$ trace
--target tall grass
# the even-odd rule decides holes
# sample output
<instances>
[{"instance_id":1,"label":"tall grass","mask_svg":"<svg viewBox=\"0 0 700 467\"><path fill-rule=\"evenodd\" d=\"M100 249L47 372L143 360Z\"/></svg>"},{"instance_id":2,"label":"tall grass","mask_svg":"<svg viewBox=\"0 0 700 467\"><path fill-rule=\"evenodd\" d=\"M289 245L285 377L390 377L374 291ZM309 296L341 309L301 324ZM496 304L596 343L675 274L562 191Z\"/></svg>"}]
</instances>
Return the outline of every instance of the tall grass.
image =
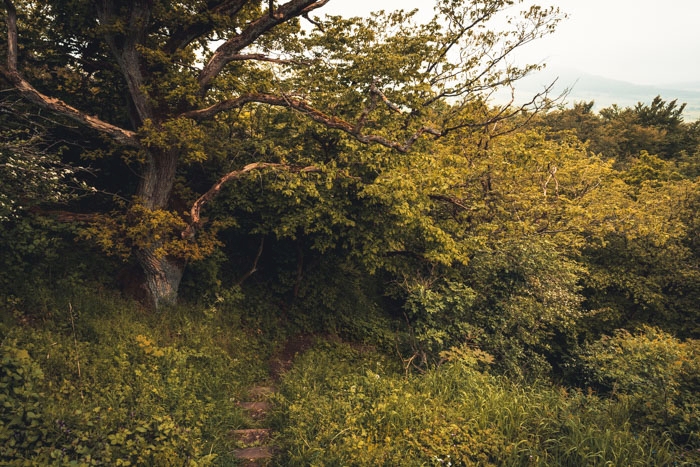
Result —
<instances>
[{"instance_id":1,"label":"tall grass","mask_svg":"<svg viewBox=\"0 0 700 467\"><path fill-rule=\"evenodd\" d=\"M281 433L279 441L286 449L285 465L403 465L583 466L612 465L639 466L680 464L680 450L665 436L643 431L634 431L628 421L630 412L618 402L600 398L594 394L543 385L527 386L482 373L460 363L447 364L423 374L406 377L376 354L359 352L348 347L325 345L307 354L285 378L278 400L277 422Z\"/></svg>"}]
</instances>

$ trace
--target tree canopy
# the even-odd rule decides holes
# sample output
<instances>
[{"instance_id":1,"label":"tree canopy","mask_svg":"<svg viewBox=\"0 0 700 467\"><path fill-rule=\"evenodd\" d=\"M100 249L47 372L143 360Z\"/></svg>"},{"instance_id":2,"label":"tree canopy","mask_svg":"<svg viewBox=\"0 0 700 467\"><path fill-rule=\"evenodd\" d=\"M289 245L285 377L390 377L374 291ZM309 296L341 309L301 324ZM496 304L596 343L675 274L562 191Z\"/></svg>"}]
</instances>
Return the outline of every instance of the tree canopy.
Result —
<instances>
[{"instance_id":1,"label":"tree canopy","mask_svg":"<svg viewBox=\"0 0 700 467\"><path fill-rule=\"evenodd\" d=\"M97 159L114 158L124 160L136 175L118 193L129 201L119 230L90 234L111 245L115 240L135 255L145 272L145 291L153 304L175 300L185 263L211 252L212 237L199 235L206 227L201 213L227 184L252 172L285 172L313 178L355 177L354 162L345 154L358 150L358 143L376 148L368 151L382 154L382 148L406 154L427 138L439 138L461 129L480 130L544 104L543 94L521 107L486 108L487 95L525 75L537 66L515 67L506 60L513 50L553 30L560 16L556 10L533 7L512 20L509 31L489 30L489 22L514 2L503 0L464 2L443 0L436 3L434 20L417 25L413 12L378 13L369 18L312 18L329 0L251 1L67 1L31 2L5 0L6 62L0 72L15 93L36 107L50 111L59 121L76 121L94 138L106 138L108 146L81 155ZM209 184L201 179L203 167Z\"/></svg>"}]
</instances>

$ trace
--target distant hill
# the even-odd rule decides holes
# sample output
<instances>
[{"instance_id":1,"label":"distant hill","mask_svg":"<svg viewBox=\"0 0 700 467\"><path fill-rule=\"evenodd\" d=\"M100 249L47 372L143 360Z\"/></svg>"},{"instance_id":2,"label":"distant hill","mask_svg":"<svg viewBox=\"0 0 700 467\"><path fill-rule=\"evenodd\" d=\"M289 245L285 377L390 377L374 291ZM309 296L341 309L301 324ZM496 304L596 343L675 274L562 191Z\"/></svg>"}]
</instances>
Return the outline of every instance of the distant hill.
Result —
<instances>
[{"instance_id":1,"label":"distant hill","mask_svg":"<svg viewBox=\"0 0 700 467\"><path fill-rule=\"evenodd\" d=\"M546 70L522 80L517 84L518 97L524 99L532 94L542 90L544 86L557 79L553 94L559 94L566 88L571 89L565 100L568 104L583 101L595 101L595 111L616 104L621 107L635 106L638 102L649 103L658 95L668 102L677 99L679 104L687 103L684 113L685 121L690 122L700 119L700 81L670 84L661 86L640 85L589 74L575 70Z\"/></svg>"}]
</instances>

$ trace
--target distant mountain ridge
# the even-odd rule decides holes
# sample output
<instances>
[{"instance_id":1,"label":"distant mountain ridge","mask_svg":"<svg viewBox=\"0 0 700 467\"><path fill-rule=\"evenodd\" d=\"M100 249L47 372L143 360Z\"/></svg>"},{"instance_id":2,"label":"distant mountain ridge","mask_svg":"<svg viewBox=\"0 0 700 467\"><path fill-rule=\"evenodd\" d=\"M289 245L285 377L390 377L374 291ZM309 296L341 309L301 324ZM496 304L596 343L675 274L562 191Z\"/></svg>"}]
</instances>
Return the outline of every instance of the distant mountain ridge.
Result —
<instances>
[{"instance_id":1,"label":"distant mountain ridge","mask_svg":"<svg viewBox=\"0 0 700 467\"><path fill-rule=\"evenodd\" d=\"M576 70L554 70L546 69L541 72L525 78L516 84L518 95L524 97L542 90L545 85L557 80L552 94L557 95L567 88L571 90L565 100L570 106L575 102L586 101L595 101L594 109L598 110L616 104L620 107L632 107L639 102L650 103L658 94L667 102L677 99L679 105L685 103L684 120L690 122L700 119L700 81L667 84L659 86L641 85L594 75Z\"/></svg>"}]
</instances>

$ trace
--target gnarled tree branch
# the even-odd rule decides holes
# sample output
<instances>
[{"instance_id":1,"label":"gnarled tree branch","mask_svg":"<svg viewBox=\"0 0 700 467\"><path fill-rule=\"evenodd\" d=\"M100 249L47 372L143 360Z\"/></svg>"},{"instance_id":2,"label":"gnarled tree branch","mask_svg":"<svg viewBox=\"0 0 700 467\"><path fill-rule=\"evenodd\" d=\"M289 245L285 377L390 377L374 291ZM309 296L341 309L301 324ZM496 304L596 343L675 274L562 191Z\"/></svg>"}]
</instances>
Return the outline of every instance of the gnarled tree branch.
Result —
<instances>
[{"instance_id":1,"label":"gnarled tree branch","mask_svg":"<svg viewBox=\"0 0 700 467\"><path fill-rule=\"evenodd\" d=\"M321 7L330 0L291 0L279 7L276 11L265 14L251 23L239 34L223 43L215 52L208 62L203 68L199 76L200 95L204 95L213 80L221 71L239 52L276 26L285 22L295 17L300 16Z\"/></svg>"},{"instance_id":2,"label":"gnarled tree branch","mask_svg":"<svg viewBox=\"0 0 700 467\"><path fill-rule=\"evenodd\" d=\"M186 239L194 237L196 228L200 225L201 221L200 213L203 207L217 196L226 183L239 178L246 173L256 170L267 168L282 169L294 172L298 172L307 173L321 171L317 166L298 167L290 166L285 164L275 163L256 162L246 165L240 170L230 172L225 175L206 192L194 202L190 211L190 223L186 229L181 233L182 238Z\"/></svg>"},{"instance_id":3,"label":"gnarled tree branch","mask_svg":"<svg viewBox=\"0 0 700 467\"><path fill-rule=\"evenodd\" d=\"M69 118L110 137L116 141L127 146L138 147L139 142L135 132L124 129L87 114L69 105L61 100L47 96L41 93L22 77L17 68L18 53L17 12L11 0L4 0L6 8L7 42L8 46L6 67L0 66L0 72L24 98L42 107Z\"/></svg>"}]
</instances>

